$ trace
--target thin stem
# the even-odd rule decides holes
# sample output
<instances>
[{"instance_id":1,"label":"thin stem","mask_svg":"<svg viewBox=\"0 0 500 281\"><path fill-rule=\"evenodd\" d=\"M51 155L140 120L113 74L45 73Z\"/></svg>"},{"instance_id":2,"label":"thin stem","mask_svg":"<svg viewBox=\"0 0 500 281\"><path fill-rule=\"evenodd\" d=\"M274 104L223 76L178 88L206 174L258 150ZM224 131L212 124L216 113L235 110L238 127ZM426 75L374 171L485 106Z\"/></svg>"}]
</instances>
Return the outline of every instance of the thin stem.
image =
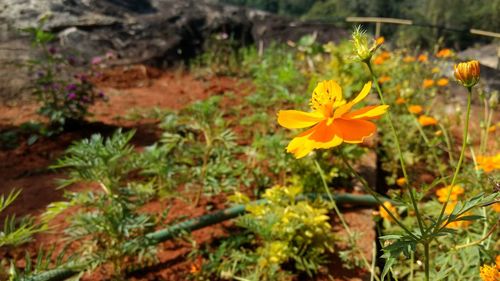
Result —
<instances>
[{"instance_id":1,"label":"thin stem","mask_svg":"<svg viewBox=\"0 0 500 281\"><path fill-rule=\"evenodd\" d=\"M426 135L422 127L415 116L413 119L417 127L427 146L430 150L435 162L437 166L440 177L444 179L444 173L440 164L439 158L437 157L436 153L431 145L429 140ZM446 185L446 180L445 183Z\"/></svg>"},{"instance_id":2,"label":"thin stem","mask_svg":"<svg viewBox=\"0 0 500 281\"><path fill-rule=\"evenodd\" d=\"M334 210L336 214L339 218L342 224L348 235L349 240L351 244L359 253L364 263L367 268L375 278L377 281L381 281L380 280L373 270L372 266L370 264L359 247L358 248L354 239L352 232L346 222L335 201L330 191L325 177L324 172L319 163L315 159L314 161L315 165L322 180L323 186L333 206Z\"/></svg>"},{"instance_id":3,"label":"thin stem","mask_svg":"<svg viewBox=\"0 0 500 281\"><path fill-rule=\"evenodd\" d=\"M428 281L429 281L430 269L430 264L429 247L429 242L425 241L423 245L424 246L425 270L425 280Z\"/></svg>"},{"instance_id":4,"label":"thin stem","mask_svg":"<svg viewBox=\"0 0 500 281\"><path fill-rule=\"evenodd\" d=\"M344 163L348 168L350 171L362 184L363 189L375 198L375 199L379 204L398 225L411 237L416 241L420 240L419 239L419 238L412 233L387 207L383 204L382 200L380 200L378 196L379 196L375 191L371 189L365 179L358 174L350 164L343 154L342 155L342 159Z\"/></svg>"},{"instance_id":5,"label":"thin stem","mask_svg":"<svg viewBox=\"0 0 500 281\"><path fill-rule=\"evenodd\" d=\"M386 112L386 117L388 121L397 149L401 167L405 180L405 184L408 189L412 203L413 207L415 211L419 227L422 235L426 235L425 234L424 222L420 214L419 210L415 196L413 192L413 188L409 184L409 178L407 173L406 166L403 156L398 136L394 126L390 112ZM377 77L372 68L370 61L365 62L368 67L372 77L372 79L376 87L379 97L383 105L386 105Z\"/></svg>"},{"instance_id":6,"label":"thin stem","mask_svg":"<svg viewBox=\"0 0 500 281\"><path fill-rule=\"evenodd\" d=\"M454 184L455 184L464 158L465 152L467 145L467 140L469 124L471 105L472 88L468 87L467 109L466 116L465 124L463 133L462 146L459 158L450 186L445 203L444 203L437 221L435 227L434 232L435 234L437 229L438 231L442 222L443 216L450 199Z\"/></svg>"},{"instance_id":7,"label":"thin stem","mask_svg":"<svg viewBox=\"0 0 500 281\"><path fill-rule=\"evenodd\" d=\"M496 228L498 224L498 220L497 222L483 237L478 240L465 244L457 246L452 249L457 250L464 248L472 246L479 244L485 240L489 238Z\"/></svg>"},{"instance_id":8,"label":"thin stem","mask_svg":"<svg viewBox=\"0 0 500 281\"><path fill-rule=\"evenodd\" d=\"M443 132L443 136L444 136L448 151L448 152L450 163L454 162L454 160L452 150L452 146L450 138L447 131L442 124L439 124L440 127L442 132Z\"/></svg>"}]
</instances>

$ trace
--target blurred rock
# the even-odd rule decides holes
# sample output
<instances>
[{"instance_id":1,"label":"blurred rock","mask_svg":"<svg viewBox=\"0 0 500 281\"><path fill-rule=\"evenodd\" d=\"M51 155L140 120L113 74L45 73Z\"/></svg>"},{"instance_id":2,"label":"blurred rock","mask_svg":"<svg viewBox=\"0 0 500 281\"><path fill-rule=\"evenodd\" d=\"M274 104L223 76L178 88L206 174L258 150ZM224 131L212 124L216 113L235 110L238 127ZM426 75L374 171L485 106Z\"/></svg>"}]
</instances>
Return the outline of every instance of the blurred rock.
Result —
<instances>
[{"instance_id":1,"label":"blurred rock","mask_svg":"<svg viewBox=\"0 0 500 281\"><path fill-rule=\"evenodd\" d=\"M21 61L29 56L29 42L16 30L23 28L36 26L38 19L45 15L50 15L45 28L57 34L61 45L76 49L87 58L102 55L109 51L115 52L119 58L115 64L125 64L146 63L154 66L165 67L180 61L186 61L201 52L206 40L218 34L224 34L223 38L231 38L243 45L262 41L262 46L266 46L272 41L298 40L302 36L317 31L319 42L334 41L348 35L345 31L329 26L294 21L259 11L233 6L217 4L209 0L93 0L0 0L0 62L3 66L0 72L0 77L4 77L4 73L14 71L10 67L5 69L6 62ZM13 89L1 82L1 96L13 95Z\"/></svg>"}]
</instances>

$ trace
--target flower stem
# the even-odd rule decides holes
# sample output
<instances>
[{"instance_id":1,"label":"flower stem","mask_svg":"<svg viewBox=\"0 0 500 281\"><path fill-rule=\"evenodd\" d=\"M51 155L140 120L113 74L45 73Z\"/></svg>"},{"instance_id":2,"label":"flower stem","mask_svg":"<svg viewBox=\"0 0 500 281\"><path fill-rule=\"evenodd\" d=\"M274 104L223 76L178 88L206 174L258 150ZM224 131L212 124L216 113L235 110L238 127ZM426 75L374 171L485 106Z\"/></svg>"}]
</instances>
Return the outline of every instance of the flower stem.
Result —
<instances>
[{"instance_id":1,"label":"flower stem","mask_svg":"<svg viewBox=\"0 0 500 281\"><path fill-rule=\"evenodd\" d=\"M357 245L351 230L347 224L334 199L330 191L325 177L324 172L317 160L313 160L322 180L323 186L329 198L329 199L333 206L335 212L342 224L348 235L348 238L351 244L359 253L365 265L370 272L373 277L378 281L380 281L379 277L375 273L372 266L367 260L360 248Z\"/></svg>"},{"instance_id":2,"label":"flower stem","mask_svg":"<svg viewBox=\"0 0 500 281\"><path fill-rule=\"evenodd\" d=\"M379 199L378 195L375 191L371 189L365 179L358 174L350 164L344 155L342 153L342 159L344 163L348 168L353 175L361 182L363 189L375 198L375 199L379 204L398 225L410 236L417 241L418 237L413 234L392 212L383 204L382 200Z\"/></svg>"},{"instance_id":3,"label":"flower stem","mask_svg":"<svg viewBox=\"0 0 500 281\"><path fill-rule=\"evenodd\" d=\"M419 227L423 237L425 234L424 222L420 214L417 202L415 196L413 192L413 188L409 184L409 180L406 168L406 165L403 156L398 136L394 126L390 112L387 112L386 116L396 145L400 162L401 167L405 180L405 184L407 187L409 192L413 207L415 211ZM383 105L386 105L377 77L372 68L370 61L365 61L365 62L369 69L373 82L375 85L380 99Z\"/></svg>"},{"instance_id":4,"label":"flower stem","mask_svg":"<svg viewBox=\"0 0 500 281\"><path fill-rule=\"evenodd\" d=\"M464 129L463 133L462 146L459 158L450 186L445 203L444 203L434 229L433 233L436 233L440 228L442 222L443 216L450 199L452 191L462 164L465 153L465 150L467 145L467 141L469 124L471 105L472 89L471 87L467 87L468 92L466 117Z\"/></svg>"},{"instance_id":5,"label":"flower stem","mask_svg":"<svg viewBox=\"0 0 500 281\"><path fill-rule=\"evenodd\" d=\"M425 281L429 281L430 269L430 264L429 247L429 241L425 241L423 244L424 248L425 267Z\"/></svg>"}]
</instances>

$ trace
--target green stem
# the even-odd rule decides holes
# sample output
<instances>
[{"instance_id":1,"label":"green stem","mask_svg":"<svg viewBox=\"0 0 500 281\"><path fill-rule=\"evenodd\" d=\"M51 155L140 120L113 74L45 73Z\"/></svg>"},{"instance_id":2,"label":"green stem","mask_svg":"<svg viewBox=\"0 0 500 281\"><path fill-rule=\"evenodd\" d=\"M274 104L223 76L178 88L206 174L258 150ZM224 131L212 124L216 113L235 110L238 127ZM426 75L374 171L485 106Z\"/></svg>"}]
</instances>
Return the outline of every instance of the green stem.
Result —
<instances>
[{"instance_id":1,"label":"green stem","mask_svg":"<svg viewBox=\"0 0 500 281\"><path fill-rule=\"evenodd\" d=\"M350 164L344 155L342 153L342 159L344 163L348 168L353 175L361 182L363 189L371 195L388 214L392 219L394 221L411 237L416 241L420 240L419 239L419 238L412 233L390 210L383 204L382 200L379 199L379 195L373 190L370 187L365 179L358 174Z\"/></svg>"},{"instance_id":2,"label":"green stem","mask_svg":"<svg viewBox=\"0 0 500 281\"><path fill-rule=\"evenodd\" d=\"M386 115L397 149L401 167L405 180L405 184L408 189L412 203L413 207L415 211L419 227L422 235L426 235L425 234L424 222L420 214L417 202L414 194L413 189L409 184L410 183L406 168L406 165L403 156L399 139L392 120L391 113L387 111ZM386 105L377 77L372 68L370 61L365 62L369 69L373 81L375 85L380 99L383 105Z\"/></svg>"},{"instance_id":3,"label":"green stem","mask_svg":"<svg viewBox=\"0 0 500 281\"><path fill-rule=\"evenodd\" d=\"M435 232L442 228L440 228L445 211L450 199L452 193L453 187L456 182L463 160L465 154L465 150L467 146L467 142L469 123L471 106L472 88L468 86L467 91L468 89L467 104L467 108L465 124L463 133L462 146L459 158L450 186L447 196L447 198L442 208L434 229L433 233L437 233Z\"/></svg>"},{"instance_id":4,"label":"green stem","mask_svg":"<svg viewBox=\"0 0 500 281\"><path fill-rule=\"evenodd\" d=\"M430 264L429 247L429 242L427 241L423 243L424 249L425 267L425 281L429 281L430 269Z\"/></svg>"},{"instance_id":5,"label":"green stem","mask_svg":"<svg viewBox=\"0 0 500 281\"><path fill-rule=\"evenodd\" d=\"M330 191L325 177L324 172L317 160L313 160L322 180L323 186L333 206L335 212L341 222L342 225L347 232L348 238L351 244L360 255L364 263L367 268L375 278L377 281L381 281L375 274L372 267L366 258L361 250L357 245L353 235L343 216L338 207L336 202L333 197Z\"/></svg>"},{"instance_id":6,"label":"green stem","mask_svg":"<svg viewBox=\"0 0 500 281\"><path fill-rule=\"evenodd\" d=\"M420 133L424 140L424 141L431 152L432 155L437 166L440 177L444 180L447 186L446 181L444 178L444 172L441 165L438 157L430 142L425 133L422 127L415 116L413 119Z\"/></svg>"}]
</instances>

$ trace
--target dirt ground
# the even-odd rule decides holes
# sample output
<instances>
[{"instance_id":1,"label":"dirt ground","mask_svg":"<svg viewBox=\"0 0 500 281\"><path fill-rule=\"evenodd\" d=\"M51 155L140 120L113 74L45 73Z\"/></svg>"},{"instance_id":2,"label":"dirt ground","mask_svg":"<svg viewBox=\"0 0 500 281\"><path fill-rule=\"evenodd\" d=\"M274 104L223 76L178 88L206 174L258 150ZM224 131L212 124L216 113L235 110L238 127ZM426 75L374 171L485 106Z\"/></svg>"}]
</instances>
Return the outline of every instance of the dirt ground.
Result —
<instances>
[{"instance_id":1,"label":"dirt ground","mask_svg":"<svg viewBox=\"0 0 500 281\"><path fill-rule=\"evenodd\" d=\"M132 142L138 150L157 141L161 132L156 126L159 121L149 118L132 118L134 113L150 111L155 108L174 110L178 110L195 101L215 95L222 95L226 92L232 92L243 96L251 90L250 84L228 77L199 78L182 71L169 71L163 72L140 65L131 67L108 70L95 82L106 94L109 100L95 105L91 110L93 114L86 124L77 130L67 131L55 137L49 138L41 138L32 145L26 145L26 136L21 136L20 145L12 149L5 148L0 150L0 194L5 194L14 188L22 189L21 197L2 215L14 214L18 216L41 214L49 203L63 200L63 190L57 189L56 179L65 176L48 168L64 151L73 142L96 133L109 135L120 127L137 130ZM161 243L158 248L158 264L132 273L128 276L128 280L187 280L192 266L192 261L186 258L191 249L191 244L178 240ZM209 205L213 211L225 208L225 197L221 196L204 198L198 208L179 198L152 201L145 208L146 212L161 213L168 206L172 207L167 221L180 216L194 217L205 214ZM375 235L371 209L352 209L346 211L346 218L353 230L361 233L359 243L366 257L371 260ZM30 120L43 121L36 114L37 104L31 103L0 105L0 132L16 128L21 124ZM26 248L34 257L39 246L53 244L61 237L65 222L64 216L60 216L53 222L54 228L51 232L36 235L34 241L16 249L2 250L0 254L18 260L18 266L24 266L22 261ZM366 271L342 269L342 264L338 257L333 256L327 271L312 280L329 280L328 274L334 276L334 280L368 280L369 276ZM192 237L198 244L211 243L233 232L230 221L192 232ZM105 271L99 270L91 275L84 276L83 280L108 280L109 276ZM79 184L69 187L70 191L97 188L96 186ZM335 218L333 224L337 233L342 236L343 230Z\"/></svg>"}]
</instances>

